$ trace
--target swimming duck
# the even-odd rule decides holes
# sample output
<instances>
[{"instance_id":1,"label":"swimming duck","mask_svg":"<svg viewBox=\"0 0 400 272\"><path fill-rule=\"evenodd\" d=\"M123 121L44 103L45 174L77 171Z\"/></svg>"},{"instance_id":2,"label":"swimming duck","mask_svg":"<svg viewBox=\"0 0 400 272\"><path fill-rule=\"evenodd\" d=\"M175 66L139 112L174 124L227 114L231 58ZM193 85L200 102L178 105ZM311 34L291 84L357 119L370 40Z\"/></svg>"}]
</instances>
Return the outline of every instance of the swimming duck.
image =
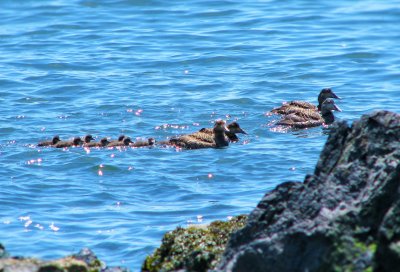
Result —
<instances>
[{"instance_id":1,"label":"swimming duck","mask_svg":"<svg viewBox=\"0 0 400 272\"><path fill-rule=\"evenodd\" d=\"M298 112L285 115L282 118L277 124L278 125L289 126L295 128L306 128L318 126L325 124L327 125L334 122L334 116L332 111L337 111L341 112L341 109L337 106L332 98L328 98L322 103L321 108L321 112L318 116L314 115L310 115L306 113L302 115L302 114Z\"/></svg>"},{"instance_id":2,"label":"swimming duck","mask_svg":"<svg viewBox=\"0 0 400 272\"><path fill-rule=\"evenodd\" d=\"M69 141L59 141L56 145L55 143L54 147L59 148L63 148L67 147L78 146L84 143L80 137L75 137L73 140Z\"/></svg>"},{"instance_id":3,"label":"swimming duck","mask_svg":"<svg viewBox=\"0 0 400 272\"><path fill-rule=\"evenodd\" d=\"M110 142L109 144L113 143L113 144L118 142L122 142L124 140L125 136L126 135L120 135L117 140L113 140L111 141Z\"/></svg>"},{"instance_id":4,"label":"swimming duck","mask_svg":"<svg viewBox=\"0 0 400 272\"><path fill-rule=\"evenodd\" d=\"M229 132L226 126L226 122L222 120L217 120L214 125L213 132L211 135L207 133L201 132L197 132L192 134L180 136L181 137L170 139L168 144L183 148L188 149L213 148L217 148L224 147L229 145L229 140L224 133Z\"/></svg>"},{"instance_id":5,"label":"swimming duck","mask_svg":"<svg viewBox=\"0 0 400 272\"><path fill-rule=\"evenodd\" d=\"M55 135L52 139L51 141L44 141L39 143L38 146L52 146L56 144L61 141L58 135Z\"/></svg>"},{"instance_id":6,"label":"swimming duck","mask_svg":"<svg viewBox=\"0 0 400 272\"><path fill-rule=\"evenodd\" d=\"M329 98L331 98L342 99L334 93L331 88L325 88L323 89L322 89L318 97L318 105L317 107L314 105L308 102L304 101L291 101L283 104L283 105L272 110L269 112L276 114L290 114L297 111L310 110L312 110L316 112L321 110L321 106L324 101Z\"/></svg>"},{"instance_id":7,"label":"swimming duck","mask_svg":"<svg viewBox=\"0 0 400 272\"><path fill-rule=\"evenodd\" d=\"M107 143L107 147L112 147L125 146L129 146L129 145L134 142L132 142L130 137L126 137L124 136L122 141L113 141L108 144ZM120 137L121 139L121 136Z\"/></svg>"},{"instance_id":8,"label":"swimming duck","mask_svg":"<svg viewBox=\"0 0 400 272\"><path fill-rule=\"evenodd\" d=\"M91 140L96 140L92 137L93 136L89 134L85 136L83 140L85 144L86 143L90 143Z\"/></svg>"},{"instance_id":9,"label":"swimming duck","mask_svg":"<svg viewBox=\"0 0 400 272\"><path fill-rule=\"evenodd\" d=\"M85 142L84 147L104 147L108 145L110 143L107 138L103 138L98 142L92 142L86 143Z\"/></svg>"},{"instance_id":10,"label":"swimming duck","mask_svg":"<svg viewBox=\"0 0 400 272\"><path fill-rule=\"evenodd\" d=\"M155 144L155 139L153 138L148 138L147 141L137 141L129 144L129 146L136 148L143 147L154 146Z\"/></svg>"},{"instance_id":11,"label":"swimming duck","mask_svg":"<svg viewBox=\"0 0 400 272\"><path fill-rule=\"evenodd\" d=\"M227 125L229 132L225 132L226 136L228 137L231 142L235 142L239 141L239 139L236 134L238 133L247 134L247 132L242 129L239 124L235 121ZM206 134L211 134L213 133L213 129L211 128L203 128L199 130L199 132L208 133Z\"/></svg>"}]
</instances>

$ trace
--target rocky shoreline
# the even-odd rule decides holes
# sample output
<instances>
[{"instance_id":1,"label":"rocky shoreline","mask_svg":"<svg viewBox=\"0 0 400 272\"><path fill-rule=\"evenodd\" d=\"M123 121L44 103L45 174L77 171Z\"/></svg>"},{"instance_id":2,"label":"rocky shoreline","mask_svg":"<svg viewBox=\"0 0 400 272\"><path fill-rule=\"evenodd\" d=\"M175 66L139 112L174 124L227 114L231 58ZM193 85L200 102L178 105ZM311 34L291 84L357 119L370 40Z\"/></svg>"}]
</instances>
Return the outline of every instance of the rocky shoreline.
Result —
<instances>
[{"instance_id":1,"label":"rocky shoreline","mask_svg":"<svg viewBox=\"0 0 400 272\"><path fill-rule=\"evenodd\" d=\"M344 122L337 123L333 126L313 174L306 176L304 182L285 182L266 194L249 216L238 216L227 222L216 221L207 226L199 227L179 228L164 235L162 245L151 255L147 257L142 267L142 271L172 271L176 270L195 271L312 271L397 271L400 266L400 115L385 111L378 111L362 117L351 125ZM129 271L122 268L107 268L99 261L87 262L74 255L52 262L38 261L45 265L33 270L10 270L8 265L25 259L11 258L0 248L0 271ZM80 270L72 270L63 264L71 262L73 266L79 264Z\"/></svg>"}]
</instances>

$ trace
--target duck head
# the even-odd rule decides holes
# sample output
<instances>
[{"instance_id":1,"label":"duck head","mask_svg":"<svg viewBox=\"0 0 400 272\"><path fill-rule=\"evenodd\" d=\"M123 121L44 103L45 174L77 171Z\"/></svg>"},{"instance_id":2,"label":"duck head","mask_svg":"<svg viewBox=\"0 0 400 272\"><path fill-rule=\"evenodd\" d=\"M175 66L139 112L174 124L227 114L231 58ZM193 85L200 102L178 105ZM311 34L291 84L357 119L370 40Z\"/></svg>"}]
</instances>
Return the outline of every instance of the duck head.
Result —
<instances>
[{"instance_id":1,"label":"duck head","mask_svg":"<svg viewBox=\"0 0 400 272\"><path fill-rule=\"evenodd\" d=\"M83 142L81 138L79 137L75 137L72 142L75 146L83 144Z\"/></svg>"},{"instance_id":2,"label":"duck head","mask_svg":"<svg viewBox=\"0 0 400 272\"><path fill-rule=\"evenodd\" d=\"M129 146L130 143L133 143L130 137L124 137L123 140L124 145Z\"/></svg>"},{"instance_id":3,"label":"duck head","mask_svg":"<svg viewBox=\"0 0 400 272\"><path fill-rule=\"evenodd\" d=\"M87 143L88 143L92 140L94 140L94 137L93 139L92 135L89 134L84 137L84 142Z\"/></svg>"},{"instance_id":4,"label":"duck head","mask_svg":"<svg viewBox=\"0 0 400 272\"><path fill-rule=\"evenodd\" d=\"M319 106L320 105L327 99L329 98L342 99L334 93L331 88L326 88L322 89L318 97Z\"/></svg>"},{"instance_id":5,"label":"duck head","mask_svg":"<svg viewBox=\"0 0 400 272\"><path fill-rule=\"evenodd\" d=\"M237 122L233 122L231 123L227 126L228 130L232 133L233 133L237 134L235 133L249 134L241 128Z\"/></svg>"},{"instance_id":6,"label":"duck head","mask_svg":"<svg viewBox=\"0 0 400 272\"><path fill-rule=\"evenodd\" d=\"M100 140L100 144L103 146L105 146L110 143L107 138L103 138Z\"/></svg>"},{"instance_id":7,"label":"duck head","mask_svg":"<svg viewBox=\"0 0 400 272\"><path fill-rule=\"evenodd\" d=\"M214 127L213 129L214 133L221 133L230 132L226 125L226 122L223 120L219 120L215 121Z\"/></svg>"},{"instance_id":8,"label":"duck head","mask_svg":"<svg viewBox=\"0 0 400 272\"><path fill-rule=\"evenodd\" d=\"M342 110L337 106L332 98L327 98L322 104L321 108L321 112L324 113L335 111L341 112Z\"/></svg>"},{"instance_id":9,"label":"duck head","mask_svg":"<svg viewBox=\"0 0 400 272\"><path fill-rule=\"evenodd\" d=\"M54 145L61 141L59 136L57 135L55 135L52 139L52 144Z\"/></svg>"}]
</instances>

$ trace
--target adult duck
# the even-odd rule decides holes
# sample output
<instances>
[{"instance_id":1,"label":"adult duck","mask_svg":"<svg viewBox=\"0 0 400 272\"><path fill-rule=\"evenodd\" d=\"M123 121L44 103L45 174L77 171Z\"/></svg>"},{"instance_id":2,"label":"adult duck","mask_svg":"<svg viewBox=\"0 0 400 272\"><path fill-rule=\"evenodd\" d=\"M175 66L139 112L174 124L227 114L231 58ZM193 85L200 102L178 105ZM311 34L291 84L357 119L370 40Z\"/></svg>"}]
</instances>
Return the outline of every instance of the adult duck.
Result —
<instances>
[{"instance_id":1,"label":"adult duck","mask_svg":"<svg viewBox=\"0 0 400 272\"><path fill-rule=\"evenodd\" d=\"M230 142L236 142L240 140L236 134L240 133L243 134L247 134L247 132L242 129L239 124L235 121L227 125L227 127L229 131L225 133L228 138ZM213 128L203 128L198 131L201 132L209 134L213 134Z\"/></svg>"},{"instance_id":2,"label":"adult duck","mask_svg":"<svg viewBox=\"0 0 400 272\"><path fill-rule=\"evenodd\" d=\"M304 101L295 101L285 102L283 105L272 110L269 112L276 114L281 114L285 115L287 114L291 114L295 112L301 112L305 110L311 110L315 112L320 111L321 111L322 103L327 99L329 98L342 99L334 93L331 88L323 88L318 96L318 105L316 106L311 103Z\"/></svg>"},{"instance_id":3,"label":"adult duck","mask_svg":"<svg viewBox=\"0 0 400 272\"><path fill-rule=\"evenodd\" d=\"M198 132L191 134L185 135L175 138L169 140L169 144L178 147L186 149L190 149L213 148L218 148L225 147L229 145L229 140L224 133L229 132L226 126L226 122L222 120L217 120L214 125L213 132L212 134L202 132Z\"/></svg>"},{"instance_id":4,"label":"adult duck","mask_svg":"<svg viewBox=\"0 0 400 272\"><path fill-rule=\"evenodd\" d=\"M39 147L48 146L52 146L56 144L61 141L59 136L57 135L55 135L52 139L51 141L43 141L39 143L38 144Z\"/></svg>"},{"instance_id":5,"label":"adult duck","mask_svg":"<svg viewBox=\"0 0 400 272\"><path fill-rule=\"evenodd\" d=\"M81 138L79 137L75 137L73 140L69 141L59 141L56 145L55 143L54 147L59 148L64 148L68 147L79 146L83 144L83 142Z\"/></svg>"},{"instance_id":6,"label":"adult duck","mask_svg":"<svg viewBox=\"0 0 400 272\"><path fill-rule=\"evenodd\" d=\"M332 98L328 98L322 103L321 107L321 111L318 115L314 114L311 115L306 112L304 115L298 112L285 115L282 118L276 125L288 126L294 128L307 128L314 127L322 125L328 125L334 122L335 118L332 111L337 111L341 112L341 109L337 106ZM309 111L313 111L310 108Z\"/></svg>"}]
</instances>

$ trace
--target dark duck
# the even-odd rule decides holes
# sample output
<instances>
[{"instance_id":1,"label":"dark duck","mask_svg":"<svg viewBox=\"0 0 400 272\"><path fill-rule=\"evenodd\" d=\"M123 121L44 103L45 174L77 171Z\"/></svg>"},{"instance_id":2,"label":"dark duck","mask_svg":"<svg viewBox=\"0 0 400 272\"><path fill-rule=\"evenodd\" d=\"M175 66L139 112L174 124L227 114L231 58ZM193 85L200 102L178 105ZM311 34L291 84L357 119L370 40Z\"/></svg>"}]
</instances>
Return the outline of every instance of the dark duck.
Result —
<instances>
[{"instance_id":1,"label":"dark duck","mask_svg":"<svg viewBox=\"0 0 400 272\"><path fill-rule=\"evenodd\" d=\"M334 122L335 118L332 111L337 111L341 112L341 110L335 103L333 99L329 98L322 103L321 108L321 112L319 113L314 111L310 109L303 112L298 112L285 115L282 118L276 125L287 126L294 128L307 128L314 127L322 125L328 125ZM311 115L309 111L313 112Z\"/></svg>"},{"instance_id":2,"label":"dark duck","mask_svg":"<svg viewBox=\"0 0 400 272\"><path fill-rule=\"evenodd\" d=\"M95 140L94 139L92 136L92 135L89 134L85 136L83 140L84 143L90 143L91 140Z\"/></svg>"},{"instance_id":3,"label":"dark duck","mask_svg":"<svg viewBox=\"0 0 400 272\"><path fill-rule=\"evenodd\" d=\"M59 136L57 135L55 135L52 139L51 141L44 141L39 143L38 145L39 147L48 146L53 146L59 142L61 141Z\"/></svg>"},{"instance_id":4,"label":"dark duck","mask_svg":"<svg viewBox=\"0 0 400 272\"><path fill-rule=\"evenodd\" d=\"M109 142L111 143L107 144L107 147L117 147L128 146L132 143L133 143L130 137L126 137L124 136L122 140L123 141L117 141Z\"/></svg>"},{"instance_id":5,"label":"dark duck","mask_svg":"<svg viewBox=\"0 0 400 272\"><path fill-rule=\"evenodd\" d=\"M304 111L313 112L311 111L316 112L321 111L322 103L327 99L329 98L342 99L334 93L331 88L323 88L318 96L318 105L316 106L311 103L304 101L291 101L283 104L283 105L272 110L270 112L274 114L280 114L285 115Z\"/></svg>"},{"instance_id":6,"label":"dark duck","mask_svg":"<svg viewBox=\"0 0 400 272\"><path fill-rule=\"evenodd\" d=\"M103 138L98 142L92 142L86 143L85 142L84 147L104 147L108 145L110 143L107 138Z\"/></svg>"},{"instance_id":7,"label":"dark duck","mask_svg":"<svg viewBox=\"0 0 400 272\"><path fill-rule=\"evenodd\" d=\"M155 144L155 139L153 138L148 138L147 140L137 141L134 142L129 144L129 146L134 148L147 147L154 146Z\"/></svg>"},{"instance_id":8,"label":"dark duck","mask_svg":"<svg viewBox=\"0 0 400 272\"><path fill-rule=\"evenodd\" d=\"M247 134L247 132L242 129L239 124L235 121L227 125L227 127L229 131L226 131L225 134L228 138L230 142L236 142L240 140L236 134L240 133L243 134ZM202 129L198 131L201 132L209 134L213 134L213 128L202 128Z\"/></svg>"},{"instance_id":9,"label":"dark duck","mask_svg":"<svg viewBox=\"0 0 400 272\"><path fill-rule=\"evenodd\" d=\"M185 135L175 138L169 140L168 144L171 145L182 148L187 149L215 148L225 147L229 145L229 140L224 133L229 132L226 126L226 122L222 120L217 120L214 125L213 132L212 134L207 133L203 132L198 132L191 134Z\"/></svg>"},{"instance_id":10,"label":"dark duck","mask_svg":"<svg viewBox=\"0 0 400 272\"><path fill-rule=\"evenodd\" d=\"M71 147L75 146L79 146L83 144L83 142L81 138L79 137L75 137L73 140L69 141L60 141L53 147L60 148Z\"/></svg>"}]
</instances>

